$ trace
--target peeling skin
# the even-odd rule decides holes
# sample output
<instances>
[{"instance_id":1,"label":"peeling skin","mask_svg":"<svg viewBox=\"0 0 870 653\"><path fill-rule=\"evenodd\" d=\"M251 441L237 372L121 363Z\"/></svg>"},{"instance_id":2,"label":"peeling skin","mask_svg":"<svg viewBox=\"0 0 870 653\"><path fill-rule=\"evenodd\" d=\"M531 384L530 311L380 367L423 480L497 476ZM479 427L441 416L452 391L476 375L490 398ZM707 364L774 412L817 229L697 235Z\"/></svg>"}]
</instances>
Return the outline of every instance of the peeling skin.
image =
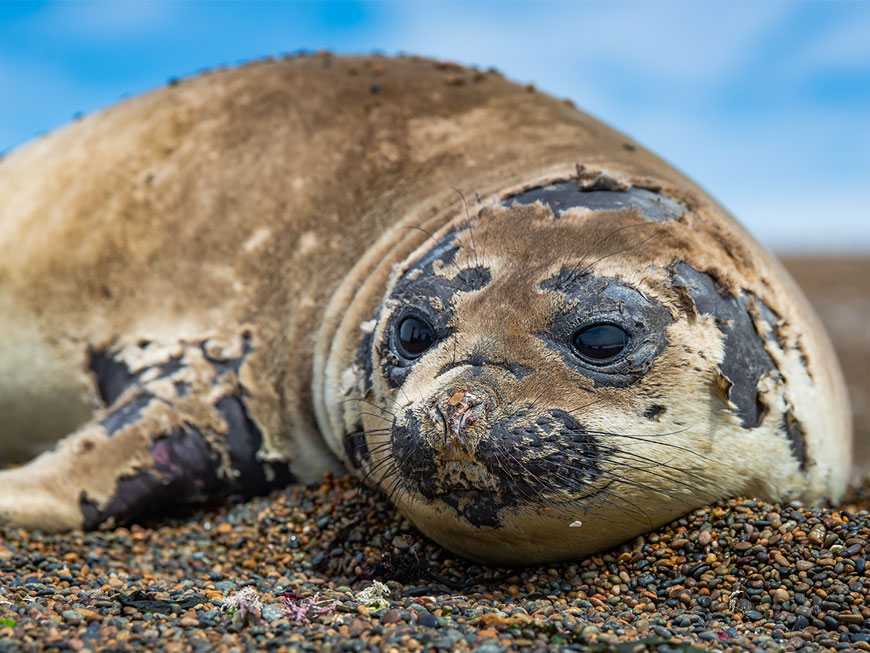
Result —
<instances>
[{"instance_id":1,"label":"peeling skin","mask_svg":"<svg viewBox=\"0 0 870 653\"><path fill-rule=\"evenodd\" d=\"M581 208L593 211L611 211L636 210L646 219L652 221L677 220L686 212L686 208L671 199L643 188L629 187L613 190L584 188L574 180L528 190L518 195L505 199L505 205L514 202L521 204L543 203L551 209L555 218L559 219L564 211Z\"/></svg>"},{"instance_id":2,"label":"peeling skin","mask_svg":"<svg viewBox=\"0 0 870 653\"><path fill-rule=\"evenodd\" d=\"M757 332L749 311L751 299L742 293L735 296L723 290L710 275L694 269L680 262L675 268L674 284L686 288L698 312L712 317L724 336L724 357L719 366L720 372L730 385L725 393L734 410L739 416L743 427L749 429L758 427L768 410L761 400L759 392L759 383L762 377L779 370L765 348L763 339Z\"/></svg>"},{"instance_id":3,"label":"peeling skin","mask_svg":"<svg viewBox=\"0 0 870 653\"><path fill-rule=\"evenodd\" d=\"M789 409L783 417L782 429L788 438L790 445L792 454L799 462L802 471L806 471L808 464L804 428L791 411Z\"/></svg>"}]
</instances>

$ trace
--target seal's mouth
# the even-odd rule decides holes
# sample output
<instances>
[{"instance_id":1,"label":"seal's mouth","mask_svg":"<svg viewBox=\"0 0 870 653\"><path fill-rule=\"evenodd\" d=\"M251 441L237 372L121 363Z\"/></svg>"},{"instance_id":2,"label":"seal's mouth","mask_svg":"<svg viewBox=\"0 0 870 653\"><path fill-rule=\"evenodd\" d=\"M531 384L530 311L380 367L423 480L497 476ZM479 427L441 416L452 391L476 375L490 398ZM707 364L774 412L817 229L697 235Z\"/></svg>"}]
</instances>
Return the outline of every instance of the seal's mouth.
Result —
<instances>
[{"instance_id":1,"label":"seal's mouth","mask_svg":"<svg viewBox=\"0 0 870 653\"><path fill-rule=\"evenodd\" d=\"M483 489L471 488L457 488L429 495L427 497L430 501L435 500L449 500L453 499L460 500L467 500L474 501L483 498L499 498L504 496L504 492Z\"/></svg>"}]
</instances>

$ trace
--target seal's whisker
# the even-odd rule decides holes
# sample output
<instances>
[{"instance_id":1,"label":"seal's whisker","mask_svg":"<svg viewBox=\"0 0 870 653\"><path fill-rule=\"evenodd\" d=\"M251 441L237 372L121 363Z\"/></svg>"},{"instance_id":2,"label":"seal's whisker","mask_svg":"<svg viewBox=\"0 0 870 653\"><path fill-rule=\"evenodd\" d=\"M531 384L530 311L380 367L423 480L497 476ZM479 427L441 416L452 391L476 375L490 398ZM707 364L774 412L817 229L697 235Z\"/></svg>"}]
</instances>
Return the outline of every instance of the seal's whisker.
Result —
<instances>
[{"instance_id":1,"label":"seal's whisker","mask_svg":"<svg viewBox=\"0 0 870 653\"><path fill-rule=\"evenodd\" d=\"M604 499L605 496L609 496L627 503L633 507L637 514L641 515L648 521L650 521L649 515L641 508L630 501L626 498L609 489L609 486L618 479L611 479L605 487L594 491L593 496L580 497L572 501L572 503L578 503L582 501L603 501L627 515L631 515L631 511L610 501ZM588 482L565 476L563 472L551 472L558 479L562 479L566 489L573 491L580 491L591 489ZM591 511L593 508L587 505L582 505L583 510ZM553 493L559 493L554 488Z\"/></svg>"},{"instance_id":2,"label":"seal's whisker","mask_svg":"<svg viewBox=\"0 0 870 653\"><path fill-rule=\"evenodd\" d=\"M379 487L386 492L389 485L400 478L398 467L395 460L392 458L386 458L378 463L380 475L377 481Z\"/></svg>"},{"instance_id":3,"label":"seal's whisker","mask_svg":"<svg viewBox=\"0 0 870 653\"><path fill-rule=\"evenodd\" d=\"M628 229L635 228L643 226L647 226L652 223L641 222L624 226L613 230L606 235L595 242L583 255L575 266L571 270L572 274L584 262L589 255L597 249L597 247L605 242L615 235ZM579 244L569 251L564 260L562 267L566 267L571 258L580 246L580 242Z\"/></svg>"},{"instance_id":4,"label":"seal's whisker","mask_svg":"<svg viewBox=\"0 0 870 653\"><path fill-rule=\"evenodd\" d=\"M387 496L387 500L391 503L393 503L401 485L402 478L396 473L390 484L385 488L385 492Z\"/></svg>"},{"instance_id":5,"label":"seal's whisker","mask_svg":"<svg viewBox=\"0 0 870 653\"><path fill-rule=\"evenodd\" d=\"M385 461L391 460L391 456L385 456L380 460L376 462L372 462L371 457L374 454L381 454L387 449L387 445L391 445L391 441L387 441L377 445L373 448L369 448L369 461L366 466L368 470L375 466L380 465Z\"/></svg>"},{"instance_id":6,"label":"seal's whisker","mask_svg":"<svg viewBox=\"0 0 870 653\"><path fill-rule=\"evenodd\" d=\"M375 463L370 463L370 465L379 465L388 460L392 460L392 457L386 453L389 449L392 443L385 443L378 446L378 448L370 450L370 454L373 456L377 456L382 458Z\"/></svg>"},{"instance_id":7,"label":"seal's whisker","mask_svg":"<svg viewBox=\"0 0 870 653\"><path fill-rule=\"evenodd\" d=\"M395 420L395 416L391 415L392 419L378 414L366 411L358 411L357 414L359 416L368 416L380 420L391 423Z\"/></svg>"},{"instance_id":8,"label":"seal's whisker","mask_svg":"<svg viewBox=\"0 0 870 653\"><path fill-rule=\"evenodd\" d=\"M484 267L488 267L486 261L486 250L489 232L489 220L487 223L484 234L481 259ZM478 217L482 222L484 211L480 210L478 213Z\"/></svg>"},{"instance_id":9,"label":"seal's whisker","mask_svg":"<svg viewBox=\"0 0 870 653\"><path fill-rule=\"evenodd\" d=\"M390 457L386 457L375 463L370 463L367 467L366 472L363 477L363 480L367 480L373 475L377 472L387 467L395 461Z\"/></svg>"},{"instance_id":10,"label":"seal's whisker","mask_svg":"<svg viewBox=\"0 0 870 653\"><path fill-rule=\"evenodd\" d=\"M573 413L578 412L595 404L605 401L604 397L597 399L570 410L564 411L566 414L570 415ZM587 433L592 433L589 431L584 431ZM585 390L585 388L579 388Z\"/></svg>"},{"instance_id":11,"label":"seal's whisker","mask_svg":"<svg viewBox=\"0 0 870 653\"><path fill-rule=\"evenodd\" d=\"M669 436L684 432L685 431L679 431L663 433L642 435L636 434L623 434L614 432L596 431L590 430L585 432L594 435L598 435L624 439L630 441L649 442L651 438ZM674 450L686 452L708 462L713 462L713 460L689 448L674 444L661 441L655 441L656 446L667 447Z\"/></svg>"},{"instance_id":12,"label":"seal's whisker","mask_svg":"<svg viewBox=\"0 0 870 653\"><path fill-rule=\"evenodd\" d=\"M691 430L692 426L686 426L684 428L672 431L643 433L623 433L598 430L586 430L590 434L611 436L618 437L626 437L636 439L667 436L682 434Z\"/></svg>"},{"instance_id":13,"label":"seal's whisker","mask_svg":"<svg viewBox=\"0 0 870 653\"><path fill-rule=\"evenodd\" d=\"M466 219L469 229L469 234L471 241L475 267L479 269L480 265L478 259L476 245L474 235L474 226L472 223L469 210L468 203L465 196L460 189L452 186L450 188L456 192L460 197L464 205L466 215Z\"/></svg>"},{"instance_id":14,"label":"seal's whisker","mask_svg":"<svg viewBox=\"0 0 870 653\"><path fill-rule=\"evenodd\" d=\"M363 433L367 435L381 435L385 434L389 435L392 430L392 425L387 427L378 428L372 429L362 430ZM364 413L360 413L357 415L361 415Z\"/></svg>"},{"instance_id":15,"label":"seal's whisker","mask_svg":"<svg viewBox=\"0 0 870 653\"><path fill-rule=\"evenodd\" d=\"M599 471L596 475L600 478L609 479L612 481L621 483L628 486L663 495L685 504L690 505L684 498L674 493L678 491L676 488L670 489L659 488L639 481L629 481L614 472L604 471ZM688 484L683 484L689 490L698 489Z\"/></svg>"},{"instance_id":16,"label":"seal's whisker","mask_svg":"<svg viewBox=\"0 0 870 653\"><path fill-rule=\"evenodd\" d=\"M438 241L432 233L424 228L418 225L409 225L402 228L409 229L414 229L418 230L422 232L426 235L434 242L437 247L441 247L442 243ZM451 262L457 270L457 276L461 275L462 271L461 267L457 264L455 257L451 258Z\"/></svg>"},{"instance_id":17,"label":"seal's whisker","mask_svg":"<svg viewBox=\"0 0 870 653\"><path fill-rule=\"evenodd\" d=\"M394 500L397 494L401 489L403 484L403 480L400 474L396 472L394 481L389 489L388 500L390 503L394 503Z\"/></svg>"},{"instance_id":18,"label":"seal's whisker","mask_svg":"<svg viewBox=\"0 0 870 653\"><path fill-rule=\"evenodd\" d=\"M606 486L597 492L590 500L601 505L607 505L621 512L626 515L643 519L646 523L649 530L655 526L648 512L635 503ZM598 514L598 507L594 506L583 506L587 514ZM617 500L630 507L622 506L616 503Z\"/></svg>"},{"instance_id":19,"label":"seal's whisker","mask_svg":"<svg viewBox=\"0 0 870 653\"><path fill-rule=\"evenodd\" d=\"M390 474L394 468L395 462L392 457L386 456L379 461L373 464L370 461L366 466L365 472L360 480L360 487L368 484L371 479L375 485L379 487ZM380 478L376 479L373 477L377 472L382 470L386 467L386 473L381 474Z\"/></svg>"},{"instance_id":20,"label":"seal's whisker","mask_svg":"<svg viewBox=\"0 0 870 653\"><path fill-rule=\"evenodd\" d=\"M541 398L551 387L545 386L542 390L528 406L529 411L530 410L535 407L537 403Z\"/></svg>"},{"instance_id":21,"label":"seal's whisker","mask_svg":"<svg viewBox=\"0 0 870 653\"><path fill-rule=\"evenodd\" d=\"M580 271L578 276L582 276L588 272L598 263L608 258L634 249L642 245L661 233L661 231L657 226L657 230L653 234L631 245L607 254L599 258L587 265ZM572 270L572 272L576 272L576 270Z\"/></svg>"},{"instance_id":22,"label":"seal's whisker","mask_svg":"<svg viewBox=\"0 0 870 653\"><path fill-rule=\"evenodd\" d=\"M695 492L700 491L710 496L717 496L712 493L704 489L703 486L715 485L709 482L707 478L691 472L664 464L657 465L686 476L698 485L682 479L675 475L653 470L651 467L631 465L625 462L618 463L619 468L630 469L634 471L641 471L648 475L673 483L677 484ZM619 458L617 452L611 452L607 455L609 460L616 458L624 461L624 458ZM655 460L650 462L655 465Z\"/></svg>"},{"instance_id":23,"label":"seal's whisker","mask_svg":"<svg viewBox=\"0 0 870 653\"><path fill-rule=\"evenodd\" d=\"M396 416L393 412L388 409L373 402L364 398L350 398L339 401L343 404L353 401L360 403L365 403L382 412L390 415L395 418Z\"/></svg>"},{"instance_id":24,"label":"seal's whisker","mask_svg":"<svg viewBox=\"0 0 870 653\"><path fill-rule=\"evenodd\" d=\"M641 470L652 470L660 468L670 469L679 473L691 474L696 473L703 469L702 467L672 467L667 462L663 462L652 460L648 461L643 459L639 460L633 456L625 452L618 450L614 450L608 454L610 459L629 459L638 463L636 469Z\"/></svg>"},{"instance_id":25,"label":"seal's whisker","mask_svg":"<svg viewBox=\"0 0 870 653\"><path fill-rule=\"evenodd\" d=\"M379 454L384 452L388 450L392 447L392 442L387 441L374 446L376 447L369 448L369 454Z\"/></svg>"},{"instance_id":26,"label":"seal's whisker","mask_svg":"<svg viewBox=\"0 0 870 653\"><path fill-rule=\"evenodd\" d=\"M541 478L534 472L525 467L523 474L531 477L541 486L547 486L548 482ZM504 450L504 454L519 467L523 467L521 461L509 451ZM500 460L497 459L498 464L503 476L512 477L511 471L505 468ZM540 498L534 492L530 490L530 493L520 492L522 496L534 500Z\"/></svg>"},{"instance_id":27,"label":"seal's whisker","mask_svg":"<svg viewBox=\"0 0 870 653\"><path fill-rule=\"evenodd\" d=\"M388 457L369 467L361 480L365 484L369 479L373 478L375 473L384 469L390 470L390 464L395 462L392 459ZM378 482L382 482L389 474L382 474Z\"/></svg>"},{"instance_id":28,"label":"seal's whisker","mask_svg":"<svg viewBox=\"0 0 870 653\"><path fill-rule=\"evenodd\" d=\"M614 481L611 480L603 487L594 491L590 494L574 499L569 503L578 504L585 514L595 514L597 509L596 503L609 505L627 515L640 516L650 522L650 518L646 511L638 505L618 493L610 487ZM620 506L613 500L618 500L631 507Z\"/></svg>"},{"instance_id":29,"label":"seal's whisker","mask_svg":"<svg viewBox=\"0 0 870 653\"><path fill-rule=\"evenodd\" d=\"M648 457L633 451L619 447L613 447L610 451L610 455L616 455L633 458L633 460L646 462L654 466L669 468L682 473L691 473L695 470L705 468L701 465L694 467L690 466L680 467L671 467L667 462Z\"/></svg>"},{"instance_id":30,"label":"seal's whisker","mask_svg":"<svg viewBox=\"0 0 870 653\"><path fill-rule=\"evenodd\" d=\"M704 476L692 471L688 468L681 468L669 465L659 461L620 450L616 450L610 453L610 458L617 458L624 461L626 457L636 460L640 460L654 466L664 468L682 474L706 485L714 488L719 491L720 495L714 495L710 492L704 491L707 495L719 497L726 493L725 489ZM643 468L629 465L623 461L621 466L668 479L673 478L668 475L651 471L647 468ZM691 486L687 483L684 484L694 490L701 489L697 486Z\"/></svg>"}]
</instances>

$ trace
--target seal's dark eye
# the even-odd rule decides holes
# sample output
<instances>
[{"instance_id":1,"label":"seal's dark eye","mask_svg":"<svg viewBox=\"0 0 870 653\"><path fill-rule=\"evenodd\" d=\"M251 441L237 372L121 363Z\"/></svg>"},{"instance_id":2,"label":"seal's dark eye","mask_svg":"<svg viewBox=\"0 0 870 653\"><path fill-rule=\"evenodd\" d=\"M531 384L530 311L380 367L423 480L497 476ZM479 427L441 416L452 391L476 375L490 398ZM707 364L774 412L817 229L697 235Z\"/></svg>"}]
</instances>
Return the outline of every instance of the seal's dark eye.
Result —
<instances>
[{"instance_id":1,"label":"seal's dark eye","mask_svg":"<svg viewBox=\"0 0 870 653\"><path fill-rule=\"evenodd\" d=\"M581 327L574 331L572 338L572 344L575 352L582 358L593 363L603 363L608 362L621 354L628 344L628 334L620 327L613 324L600 323Z\"/></svg>"},{"instance_id":2,"label":"seal's dark eye","mask_svg":"<svg viewBox=\"0 0 870 653\"><path fill-rule=\"evenodd\" d=\"M433 344L434 340L433 329L429 323L413 315L410 315L403 318L399 323L396 330L396 340L400 354L407 358L416 358L429 348Z\"/></svg>"}]
</instances>

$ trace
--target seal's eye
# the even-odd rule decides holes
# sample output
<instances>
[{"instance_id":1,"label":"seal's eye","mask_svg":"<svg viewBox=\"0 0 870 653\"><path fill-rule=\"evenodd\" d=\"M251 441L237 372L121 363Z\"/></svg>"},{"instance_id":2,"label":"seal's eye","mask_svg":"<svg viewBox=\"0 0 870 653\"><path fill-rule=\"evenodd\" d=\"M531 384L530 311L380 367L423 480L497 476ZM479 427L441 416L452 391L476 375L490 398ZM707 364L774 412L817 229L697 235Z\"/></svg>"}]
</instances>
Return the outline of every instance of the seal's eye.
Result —
<instances>
[{"instance_id":1,"label":"seal's eye","mask_svg":"<svg viewBox=\"0 0 870 653\"><path fill-rule=\"evenodd\" d=\"M407 358L417 358L433 344L434 340L433 330L430 324L417 316L410 315L403 318L398 324L396 331L396 340L400 354Z\"/></svg>"},{"instance_id":2,"label":"seal's eye","mask_svg":"<svg viewBox=\"0 0 870 653\"><path fill-rule=\"evenodd\" d=\"M574 331L572 338L572 345L574 350L580 357L589 362L599 364L609 362L621 354L628 344L628 334L618 325L604 323L598 323L583 326Z\"/></svg>"}]
</instances>

